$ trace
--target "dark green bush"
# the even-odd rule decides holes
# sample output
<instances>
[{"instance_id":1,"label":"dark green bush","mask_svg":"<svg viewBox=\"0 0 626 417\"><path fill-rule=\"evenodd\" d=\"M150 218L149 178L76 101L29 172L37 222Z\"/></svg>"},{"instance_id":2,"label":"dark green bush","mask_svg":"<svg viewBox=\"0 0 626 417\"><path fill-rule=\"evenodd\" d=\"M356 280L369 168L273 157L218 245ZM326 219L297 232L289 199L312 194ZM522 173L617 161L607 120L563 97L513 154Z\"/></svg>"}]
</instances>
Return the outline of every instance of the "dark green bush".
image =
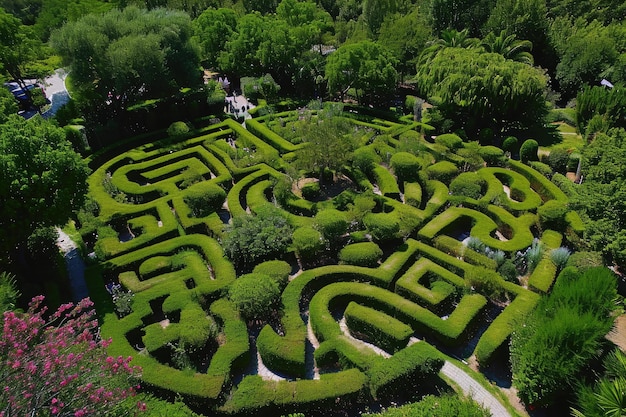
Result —
<instances>
[{"instance_id":1,"label":"dark green bush","mask_svg":"<svg viewBox=\"0 0 626 417\"><path fill-rule=\"evenodd\" d=\"M280 296L280 290L278 285L272 277L264 274L253 273L244 275L238 278L231 286L228 293L229 298L245 318L250 319L266 319L272 314L275 309Z\"/></svg>"},{"instance_id":2,"label":"dark green bush","mask_svg":"<svg viewBox=\"0 0 626 417\"><path fill-rule=\"evenodd\" d=\"M581 157L581 153L579 153L574 152L569 155L567 162L566 167L567 172L576 172L578 168Z\"/></svg>"},{"instance_id":3,"label":"dark green bush","mask_svg":"<svg viewBox=\"0 0 626 417\"><path fill-rule=\"evenodd\" d=\"M289 276L291 272L291 265L285 261L279 260L272 260L261 263L255 266L253 270L253 274L261 274L269 276L276 282L281 290L286 286L289 280Z\"/></svg>"},{"instance_id":4,"label":"dark green bush","mask_svg":"<svg viewBox=\"0 0 626 417\"><path fill-rule=\"evenodd\" d=\"M554 200L550 200L538 208L537 212L541 226L544 230L549 229L560 231L564 229L566 223L565 221L565 217L568 211L568 208L565 202Z\"/></svg>"},{"instance_id":5,"label":"dark green bush","mask_svg":"<svg viewBox=\"0 0 626 417\"><path fill-rule=\"evenodd\" d=\"M223 204L226 198L226 193L223 188L214 183L204 181L193 185L188 188L185 193L184 200L191 210L193 217L204 217L222 207Z\"/></svg>"},{"instance_id":6,"label":"dark green bush","mask_svg":"<svg viewBox=\"0 0 626 417\"><path fill-rule=\"evenodd\" d=\"M177 136L181 136L189 132L189 127L185 122L179 121L175 121L177 122L173 122L168 128L167 131L167 135L176 137Z\"/></svg>"},{"instance_id":7,"label":"dark green bush","mask_svg":"<svg viewBox=\"0 0 626 417\"><path fill-rule=\"evenodd\" d=\"M552 169L549 165L542 162L536 161L532 161L528 162L528 165L538 172L543 176L548 179L552 178L553 173Z\"/></svg>"},{"instance_id":8,"label":"dark green bush","mask_svg":"<svg viewBox=\"0 0 626 417\"><path fill-rule=\"evenodd\" d=\"M521 162L526 163L530 161L538 161L538 154L539 146L537 141L533 139L528 139L521 145L520 152L520 158Z\"/></svg>"},{"instance_id":9,"label":"dark green bush","mask_svg":"<svg viewBox=\"0 0 626 417\"><path fill-rule=\"evenodd\" d=\"M292 243L294 249L300 258L307 260L315 256L324 246L321 233L311 227L300 227L293 232Z\"/></svg>"},{"instance_id":10,"label":"dark green bush","mask_svg":"<svg viewBox=\"0 0 626 417\"><path fill-rule=\"evenodd\" d=\"M480 155L486 163L490 166L502 166L504 162L504 151L496 146L484 146L479 149Z\"/></svg>"},{"instance_id":11,"label":"dark green bush","mask_svg":"<svg viewBox=\"0 0 626 417\"><path fill-rule=\"evenodd\" d=\"M463 141L458 135L450 133L440 135L435 138L435 143L442 145L446 147L451 150L459 149L463 145Z\"/></svg>"},{"instance_id":12,"label":"dark green bush","mask_svg":"<svg viewBox=\"0 0 626 417\"><path fill-rule=\"evenodd\" d=\"M366 227L372 236L373 239L379 241L393 239L400 230L400 225L396 216L390 213L370 213L365 216L363 220Z\"/></svg>"},{"instance_id":13,"label":"dark green bush","mask_svg":"<svg viewBox=\"0 0 626 417\"><path fill-rule=\"evenodd\" d=\"M339 259L341 263L367 267L375 267L382 256L383 252L377 244L373 242L363 242L359 243L356 243L345 246L339 253Z\"/></svg>"},{"instance_id":14,"label":"dark green bush","mask_svg":"<svg viewBox=\"0 0 626 417\"><path fill-rule=\"evenodd\" d=\"M419 171L421 168L419 160L416 156L407 152L398 152L392 156L390 162L391 166L399 181L407 181L412 182L417 180Z\"/></svg>"},{"instance_id":15,"label":"dark green bush","mask_svg":"<svg viewBox=\"0 0 626 417\"><path fill-rule=\"evenodd\" d=\"M548 164L554 172L557 172L563 174L567 173L568 164L570 153L566 149L560 148L556 148L551 150L548 159Z\"/></svg>"},{"instance_id":16,"label":"dark green bush","mask_svg":"<svg viewBox=\"0 0 626 417\"><path fill-rule=\"evenodd\" d=\"M573 253L569 258L567 262L567 266L576 267L580 272L584 272L588 269L596 267L600 267L604 265L604 261L600 252L588 251L579 251Z\"/></svg>"},{"instance_id":17,"label":"dark green bush","mask_svg":"<svg viewBox=\"0 0 626 417\"><path fill-rule=\"evenodd\" d=\"M327 240L332 241L337 239L341 236L346 233L348 226L345 213L335 209L325 209L318 212L315 217L315 223L317 228Z\"/></svg>"},{"instance_id":18,"label":"dark green bush","mask_svg":"<svg viewBox=\"0 0 626 417\"><path fill-rule=\"evenodd\" d=\"M451 162L447 161L440 161L426 168L426 171L430 179L437 180L442 182L447 183L458 174L458 170L456 166Z\"/></svg>"},{"instance_id":19,"label":"dark green bush","mask_svg":"<svg viewBox=\"0 0 626 417\"><path fill-rule=\"evenodd\" d=\"M366 146L356 149L353 154L353 166L359 169L364 173L369 175L372 171L375 166L379 164L382 160L380 156L376 152L373 146Z\"/></svg>"},{"instance_id":20,"label":"dark green bush","mask_svg":"<svg viewBox=\"0 0 626 417\"><path fill-rule=\"evenodd\" d=\"M301 187L302 197L307 200L312 200L320 196L320 187L319 182L310 182Z\"/></svg>"},{"instance_id":21,"label":"dark green bush","mask_svg":"<svg viewBox=\"0 0 626 417\"><path fill-rule=\"evenodd\" d=\"M503 151L512 153L513 154L517 153L518 149L518 140L517 138L513 136L508 136L510 137L505 138L502 144L502 147Z\"/></svg>"},{"instance_id":22,"label":"dark green bush","mask_svg":"<svg viewBox=\"0 0 626 417\"><path fill-rule=\"evenodd\" d=\"M518 282L517 278L518 274L517 269L513 261L507 259L497 270L500 275L507 281L517 284Z\"/></svg>"},{"instance_id":23,"label":"dark green bush","mask_svg":"<svg viewBox=\"0 0 626 417\"><path fill-rule=\"evenodd\" d=\"M486 188L486 181L479 175L475 172L465 172L457 176L450 184L449 188L452 195L461 196L477 199L481 198Z\"/></svg>"}]
</instances>

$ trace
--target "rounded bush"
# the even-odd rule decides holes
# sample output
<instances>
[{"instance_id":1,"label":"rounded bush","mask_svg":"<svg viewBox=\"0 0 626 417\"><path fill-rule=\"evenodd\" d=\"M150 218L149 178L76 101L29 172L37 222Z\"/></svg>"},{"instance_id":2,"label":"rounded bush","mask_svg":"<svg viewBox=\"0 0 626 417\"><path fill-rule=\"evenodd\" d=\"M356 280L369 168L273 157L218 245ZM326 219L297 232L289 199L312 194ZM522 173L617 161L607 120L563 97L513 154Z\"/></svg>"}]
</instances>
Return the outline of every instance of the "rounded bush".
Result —
<instances>
[{"instance_id":1,"label":"rounded bush","mask_svg":"<svg viewBox=\"0 0 626 417\"><path fill-rule=\"evenodd\" d=\"M390 163L399 181L416 181L418 177L418 173L421 168L419 160L415 155L407 152L397 152L391 158Z\"/></svg>"},{"instance_id":2,"label":"rounded bush","mask_svg":"<svg viewBox=\"0 0 626 417\"><path fill-rule=\"evenodd\" d=\"M370 146L362 147L354 151L353 156L353 165L359 169L363 172L367 174L371 173L372 169L382 161L381 157L377 154L374 148Z\"/></svg>"},{"instance_id":3,"label":"rounded bush","mask_svg":"<svg viewBox=\"0 0 626 417\"><path fill-rule=\"evenodd\" d=\"M310 227L300 227L294 231L292 238L292 245L297 254L302 258L309 258L315 256L317 252L323 248L322 236L320 232Z\"/></svg>"},{"instance_id":4,"label":"rounded bush","mask_svg":"<svg viewBox=\"0 0 626 417\"><path fill-rule=\"evenodd\" d=\"M504 151L496 146L484 146L479 149L479 154L488 165L493 166L501 166L504 161Z\"/></svg>"},{"instance_id":5,"label":"rounded bush","mask_svg":"<svg viewBox=\"0 0 626 417\"><path fill-rule=\"evenodd\" d=\"M223 204L226 198L226 192L219 185L209 182L202 182L191 185L185 192L184 201L189 207L194 217L204 217L222 207Z\"/></svg>"},{"instance_id":6,"label":"rounded bush","mask_svg":"<svg viewBox=\"0 0 626 417\"><path fill-rule=\"evenodd\" d=\"M173 122L168 128L166 133L170 136L180 136L185 134L189 132L190 129L186 123L182 121L176 121L178 122Z\"/></svg>"},{"instance_id":7,"label":"rounded bush","mask_svg":"<svg viewBox=\"0 0 626 417\"><path fill-rule=\"evenodd\" d=\"M454 195L467 197L475 199L481 198L486 187L486 181L475 172L465 172L456 177L450 184L450 192Z\"/></svg>"},{"instance_id":8,"label":"rounded bush","mask_svg":"<svg viewBox=\"0 0 626 417\"><path fill-rule=\"evenodd\" d=\"M602 267L604 263L601 252L587 251L579 251L574 253L568 258L567 265L568 266L576 267L580 272L584 272L591 268L598 267Z\"/></svg>"},{"instance_id":9,"label":"rounded bush","mask_svg":"<svg viewBox=\"0 0 626 417\"><path fill-rule=\"evenodd\" d=\"M312 182L305 184L301 189L303 199L310 200L317 198L320 194L320 187L319 182Z\"/></svg>"},{"instance_id":10,"label":"rounded bush","mask_svg":"<svg viewBox=\"0 0 626 417\"><path fill-rule=\"evenodd\" d=\"M347 232L348 224L345 213L335 209L324 209L317 213L315 217L315 223L318 229L326 239L333 240L338 238Z\"/></svg>"},{"instance_id":11,"label":"rounded bush","mask_svg":"<svg viewBox=\"0 0 626 417\"><path fill-rule=\"evenodd\" d=\"M562 230L565 225L565 216L568 211L567 204L561 201L554 200L550 200L536 210L539 217L540 223L544 229L550 229L558 231Z\"/></svg>"},{"instance_id":12,"label":"rounded bush","mask_svg":"<svg viewBox=\"0 0 626 417\"><path fill-rule=\"evenodd\" d=\"M454 150L462 147L463 141L458 135L450 133L440 135L435 138L435 143L440 144L446 147L451 150Z\"/></svg>"},{"instance_id":13,"label":"rounded bush","mask_svg":"<svg viewBox=\"0 0 626 417\"><path fill-rule=\"evenodd\" d=\"M430 179L437 180L442 182L447 183L458 174L458 170L456 166L451 162L447 161L440 161L426 168L426 171Z\"/></svg>"},{"instance_id":14,"label":"rounded bush","mask_svg":"<svg viewBox=\"0 0 626 417\"><path fill-rule=\"evenodd\" d=\"M377 244L373 242L362 242L348 245L341 250L339 254L339 259L341 263L345 264L369 267L375 267L382 256L383 252Z\"/></svg>"},{"instance_id":15,"label":"rounded bush","mask_svg":"<svg viewBox=\"0 0 626 417\"><path fill-rule=\"evenodd\" d=\"M378 241L391 239L396 237L396 235L400 230L400 225L398 219L394 215L386 213L369 213L364 218L364 223L373 238Z\"/></svg>"},{"instance_id":16,"label":"rounded bush","mask_svg":"<svg viewBox=\"0 0 626 417\"><path fill-rule=\"evenodd\" d=\"M505 138L502 144L502 148L504 152L509 152L512 154L516 153L518 150L518 140L517 138L513 136L508 136L510 137Z\"/></svg>"},{"instance_id":17,"label":"rounded bush","mask_svg":"<svg viewBox=\"0 0 626 417\"><path fill-rule=\"evenodd\" d=\"M272 260L261 263L255 266L253 270L253 274L261 274L266 275L273 279L278 285L282 289L287 285L289 280L289 276L291 272L291 265L285 261L279 260Z\"/></svg>"},{"instance_id":18,"label":"rounded bush","mask_svg":"<svg viewBox=\"0 0 626 417\"><path fill-rule=\"evenodd\" d=\"M234 303L236 307L243 316L248 319L261 319L269 317L275 309L275 306L279 299L280 291L278 284L269 275L251 273L243 275L234 281L229 290L228 295L229 299Z\"/></svg>"},{"instance_id":19,"label":"rounded bush","mask_svg":"<svg viewBox=\"0 0 626 417\"><path fill-rule=\"evenodd\" d=\"M547 160L548 165L551 167L554 172L558 172L564 175L567 171L569 156L569 152L565 149L559 148L551 150Z\"/></svg>"},{"instance_id":20,"label":"rounded bush","mask_svg":"<svg viewBox=\"0 0 626 417\"><path fill-rule=\"evenodd\" d=\"M537 141L533 139L528 139L521 145L520 152L520 158L521 162L526 163L530 161L538 161L538 154L539 146Z\"/></svg>"}]
</instances>

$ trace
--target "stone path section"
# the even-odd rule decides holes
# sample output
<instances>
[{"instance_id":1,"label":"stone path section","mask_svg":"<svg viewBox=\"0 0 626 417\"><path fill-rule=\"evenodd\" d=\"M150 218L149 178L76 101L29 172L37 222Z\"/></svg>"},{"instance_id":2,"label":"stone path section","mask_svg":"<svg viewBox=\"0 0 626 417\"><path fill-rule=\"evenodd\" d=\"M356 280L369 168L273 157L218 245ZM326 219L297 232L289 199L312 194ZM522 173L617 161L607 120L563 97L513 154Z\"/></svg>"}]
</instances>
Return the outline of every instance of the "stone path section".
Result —
<instances>
[{"instance_id":1,"label":"stone path section","mask_svg":"<svg viewBox=\"0 0 626 417\"><path fill-rule=\"evenodd\" d=\"M72 293L72 299L77 302L89 296L85 278L85 265L75 244L68 235L59 228L57 228L58 237L57 241L57 245L63 254L65 259Z\"/></svg>"},{"instance_id":2,"label":"stone path section","mask_svg":"<svg viewBox=\"0 0 626 417\"><path fill-rule=\"evenodd\" d=\"M464 371L455 365L448 361L447 360L442 368L441 372L456 383L464 393L472 398L478 403L488 409L493 417L511 417L511 415L495 396L494 396Z\"/></svg>"}]
</instances>

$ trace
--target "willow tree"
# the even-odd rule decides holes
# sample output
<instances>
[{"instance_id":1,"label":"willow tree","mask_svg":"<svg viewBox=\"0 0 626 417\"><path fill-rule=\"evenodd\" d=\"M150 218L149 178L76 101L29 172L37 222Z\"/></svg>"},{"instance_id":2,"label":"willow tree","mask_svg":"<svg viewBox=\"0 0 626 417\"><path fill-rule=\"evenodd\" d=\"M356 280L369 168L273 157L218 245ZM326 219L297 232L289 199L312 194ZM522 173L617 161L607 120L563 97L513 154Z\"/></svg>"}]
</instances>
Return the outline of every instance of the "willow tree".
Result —
<instances>
[{"instance_id":1,"label":"willow tree","mask_svg":"<svg viewBox=\"0 0 626 417\"><path fill-rule=\"evenodd\" d=\"M476 49L448 47L440 49L432 59L418 65L416 78L420 92L435 105L444 118L452 120L457 128L465 128L468 134L487 126L497 132L511 128L535 125L542 122L547 113L546 98L548 77L543 71L525 64L505 59L501 54L489 53Z\"/></svg>"}]
</instances>

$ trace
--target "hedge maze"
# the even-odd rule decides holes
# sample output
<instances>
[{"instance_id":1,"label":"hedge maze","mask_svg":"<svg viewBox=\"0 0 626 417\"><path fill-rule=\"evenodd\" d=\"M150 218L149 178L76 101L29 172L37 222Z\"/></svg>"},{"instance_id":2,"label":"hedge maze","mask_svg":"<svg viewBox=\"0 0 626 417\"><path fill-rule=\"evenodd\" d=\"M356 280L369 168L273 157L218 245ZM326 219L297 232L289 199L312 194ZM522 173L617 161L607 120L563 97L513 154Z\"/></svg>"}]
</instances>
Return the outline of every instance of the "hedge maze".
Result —
<instances>
[{"instance_id":1,"label":"hedge maze","mask_svg":"<svg viewBox=\"0 0 626 417\"><path fill-rule=\"evenodd\" d=\"M341 116L351 123L359 144L352 163L336 174L343 177L343 190L323 199L315 188L300 194L295 186L281 202L274 193L304 146L297 138L280 135L300 122L299 110L273 113L246 121L247 130L231 119L210 125L184 137L166 138L125 151L96 167L90 179L90 195L95 204L92 222L81 229L88 245L93 245L105 281L119 284L133 294L132 311L124 316L110 312L103 318L102 335L112 338L111 355L131 355L143 369L143 384L159 395L171 398L178 393L195 410L206 413L245 414L271 410L273 414L333 409L392 398L400 390L426 391L441 367L446 350L465 346L483 367L504 351L516 318L532 310L541 294L550 290L558 270L546 252L567 244L581 231L578 215L566 211L556 231L541 223L537 210L550 201L567 204L567 196L545 177L525 165L507 158L497 147L479 148L479 155L468 163L468 146L450 134L427 142L420 133L429 127L409 120L370 114L371 109L345 108ZM313 239L309 246L294 247L279 257L291 265L289 282L281 291L279 307L271 319L261 322L243 319L227 292L236 277L253 271L238 271L224 253L221 245L233 218L261 214L268 206L277 207L301 240ZM534 271L524 270L524 252L535 242L546 250ZM269 262L256 267L254 273L286 275L285 262ZM504 263L516 262L517 274L507 281L501 268ZM339 235L332 235L332 220L345 223ZM487 314L495 305L498 315Z\"/></svg>"}]
</instances>

